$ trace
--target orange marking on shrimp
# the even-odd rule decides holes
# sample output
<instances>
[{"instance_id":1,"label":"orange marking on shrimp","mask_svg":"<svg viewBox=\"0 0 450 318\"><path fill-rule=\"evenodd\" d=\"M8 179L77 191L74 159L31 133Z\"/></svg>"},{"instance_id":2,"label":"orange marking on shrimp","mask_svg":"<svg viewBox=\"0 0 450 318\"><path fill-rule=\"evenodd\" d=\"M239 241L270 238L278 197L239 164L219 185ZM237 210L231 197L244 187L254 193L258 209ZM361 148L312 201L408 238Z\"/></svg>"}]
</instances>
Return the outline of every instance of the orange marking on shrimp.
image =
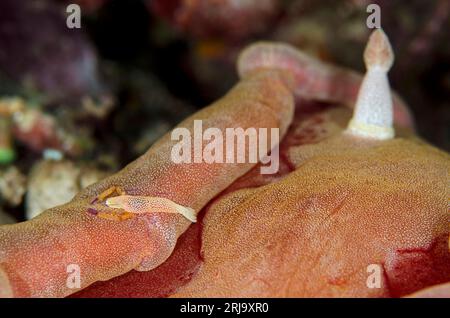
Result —
<instances>
[{"instance_id":1,"label":"orange marking on shrimp","mask_svg":"<svg viewBox=\"0 0 450 318\"><path fill-rule=\"evenodd\" d=\"M135 215L132 213L131 213L124 211L119 212L121 213L102 212L98 212L97 216L106 219L116 221L122 221L133 218Z\"/></svg>"},{"instance_id":2,"label":"orange marking on shrimp","mask_svg":"<svg viewBox=\"0 0 450 318\"><path fill-rule=\"evenodd\" d=\"M114 193L116 192L117 193L120 195L125 194L125 193L120 187L116 186L112 186L101 193L94 199L93 203L97 201L103 201Z\"/></svg>"}]
</instances>

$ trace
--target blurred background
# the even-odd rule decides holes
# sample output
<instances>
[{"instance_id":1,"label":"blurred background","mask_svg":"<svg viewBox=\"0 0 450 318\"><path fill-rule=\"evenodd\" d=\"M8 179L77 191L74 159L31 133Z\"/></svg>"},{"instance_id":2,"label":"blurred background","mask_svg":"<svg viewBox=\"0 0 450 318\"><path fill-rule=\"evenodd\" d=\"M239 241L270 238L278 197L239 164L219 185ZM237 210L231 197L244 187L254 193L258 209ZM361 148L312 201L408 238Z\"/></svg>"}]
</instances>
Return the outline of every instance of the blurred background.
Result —
<instances>
[{"instance_id":1,"label":"blurred background","mask_svg":"<svg viewBox=\"0 0 450 318\"><path fill-rule=\"evenodd\" d=\"M147 150L150 145L183 118L222 96L238 80L234 65L238 53L247 44L260 39L287 42L326 61L364 72L362 53L370 31L366 26L367 6L372 2L381 6L381 22L393 45L397 61L390 73L391 85L408 103L416 120L418 135L436 146L450 151L450 0L384 0L376 1L354 0L37 0L0 0L0 224L31 218L45 209L68 201L81 189L120 168ZM69 3L80 4L82 17L81 29L68 29L66 8Z\"/></svg>"}]
</instances>

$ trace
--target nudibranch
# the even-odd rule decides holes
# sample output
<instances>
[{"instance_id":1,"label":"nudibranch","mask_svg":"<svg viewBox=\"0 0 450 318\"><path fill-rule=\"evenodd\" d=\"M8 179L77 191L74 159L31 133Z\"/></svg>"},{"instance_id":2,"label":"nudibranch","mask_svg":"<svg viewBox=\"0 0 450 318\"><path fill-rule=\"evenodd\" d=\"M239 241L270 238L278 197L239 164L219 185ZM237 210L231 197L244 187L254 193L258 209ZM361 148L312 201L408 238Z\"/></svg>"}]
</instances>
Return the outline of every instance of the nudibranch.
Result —
<instances>
[{"instance_id":1,"label":"nudibranch","mask_svg":"<svg viewBox=\"0 0 450 318\"><path fill-rule=\"evenodd\" d=\"M394 92L392 107L395 136L357 133L347 128L363 77L353 72L328 65L306 56L294 48L284 44L260 43L245 49L237 63L241 81L223 98L188 118L177 126L192 129L194 120L202 118L204 127L279 128L283 140L280 145L281 169L277 176L260 176L257 165L244 163L228 164L174 164L169 155L174 142L168 134L154 144L145 154L116 174L85 189L68 204L48 210L31 221L0 227L0 293L4 296L66 296L79 290L66 286L68 264L77 264L81 269L81 289L95 282L100 289L84 290L81 295L134 295L124 289L141 286L142 277L152 277L150 295L165 296L342 296L403 296L432 285L442 284L450 280L448 240L449 155L415 138L411 132L411 118L404 103ZM98 215L109 215L116 210L134 210L120 196L163 198L193 210L196 216L202 210L201 256L195 272L173 274L197 255L191 244L198 232L190 231L196 226L179 213L158 213L139 208L141 212L119 222ZM359 110L369 105L372 113L389 103L356 106L354 117L366 124L386 126L386 121L364 121L367 117L358 115ZM372 264L380 269L381 288L368 288L368 267ZM306 99L347 104L306 112ZM381 47L376 33L368 44L369 56ZM362 101L368 93L386 98L387 93L370 88L359 93ZM179 237L181 244L174 248Z\"/></svg>"},{"instance_id":2,"label":"nudibranch","mask_svg":"<svg viewBox=\"0 0 450 318\"><path fill-rule=\"evenodd\" d=\"M351 95L357 96L353 116L342 107L320 110L312 115L311 121L318 123L313 130L308 124L308 119L302 118L294 122L281 147L291 170L275 181L242 178L229 187L227 193L210 204L203 220L202 249L203 263L193 279L171 295L178 297L400 297L434 285L428 290L413 295L448 295L448 284L450 280L449 219L448 205L450 177L450 158L448 154L422 142L409 132L394 133L393 123L403 125L408 116L403 105L394 102L394 108L400 106L396 122L393 113L391 94L386 75L393 61L393 55L388 41L382 30L376 30L372 34L365 52L367 72L357 95L347 90L354 85L355 76L322 64L285 45L265 43L249 47L241 57L240 70L243 77L262 68L277 68L293 71L297 95L304 98L318 97L323 100L329 92L336 91L342 103ZM369 285L372 273L377 274L378 286ZM339 76L344 87L331 80L330 74ZM326 88L325 92L316 92L317 87ZM306 78L304 74L310 74L314 78Z\"/></svg>"},{"instance_id":3,"label":"nudibranch","mask_svg":"<svg viewBox=\"0 0 450 318\"><path fill-rule=\"evenodd\" d=\"M160 265L170 256L180 235L186 231L191 222L179 213L159 213L155 211L147 211L119 222L97 215L111 215L117 205L123 206L113 199L108 202L112 207L91 202L109 188L119 188L134 197L150 197L170 200L170 210L174 203L193 210L188 210L191 220L214 197L228 187L231 183L254 167L257 163L208 163L175 164L171 159L171 149L176 143L168 134L155 143L145 154L119 172L83 190L69 203L46 211L30 221L0 227L0 287L3 295L19 297L57 297L66 296L78 291L66 285L68 265L74 264L79 267L81 275L80 288L84 288L97 281L107 280L135 269L139 271L148 271ZM192 134L194 120L202 120L204 129L211 127L224 131L228 128L278 128L282 138L285 134L293 118L294 102L288 80L276 70L263 70L239 82L220 100L192 115L177 126L189 129ZM159 199L158 204L163 205L169 201ZM126 200L127 204L137 202Z\"/></svg>"},{"instance_id":4,"label":"nudibranch","mask_svg":"<svg viewBox=\"0 0 450 318\"><path fill-rule=\"evenodd\" d=\"M197 241L198 223L181 238L181 243L168 260L155 270L145 273L130 273L107 282L100 282L78 294L82 297L167 296L180 297L223 296L314 297L325 296L392 297L403 296L433 285L438 285L412 295L448 295L448 284L441 284L450 281L448 239L449 155L424 143L414 136L411 118L405 103L393 92L393 117L396 133L392 139L375 138L347 132L352 115L349 110L357 104L358 89L363 78L354 72L322 63L285 44L273 43L259 43L250 46L241 55L238 65L239 72L244 79L263 70L276 70L290 75L298 105L293 123L280 146L281 170L277 176L260 176L258 166L236 181L204 208L201 252L192 246ZM367 283L369 266L379 269L380 288L368 288ZM336 102L341 105L325 108L304 99ZM371 40L367 49L378 51L373 45L386 44ZM386 91L372 90L371 94L387 95ZM180 283L178 277L193 277ZM134 292L127 289L129 285L138 287ZM372 111L377 112L377 104L373 104Z\"/></svg>"}]
</instances>

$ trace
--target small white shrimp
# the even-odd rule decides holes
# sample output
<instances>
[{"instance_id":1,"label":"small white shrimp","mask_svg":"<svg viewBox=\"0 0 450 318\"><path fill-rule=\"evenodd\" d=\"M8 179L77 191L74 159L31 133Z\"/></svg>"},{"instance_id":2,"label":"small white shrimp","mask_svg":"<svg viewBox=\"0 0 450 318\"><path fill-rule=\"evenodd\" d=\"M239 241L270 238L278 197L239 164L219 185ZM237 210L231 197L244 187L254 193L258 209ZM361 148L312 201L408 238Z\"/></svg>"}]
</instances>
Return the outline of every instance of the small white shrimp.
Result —
<instances>
[{"instance_id":1,"label":"small white shrimp","mask_svg":"<svg viewBox=\"0 0 450 318\"><path fill-rule=\"evenodd\" d=\"M180 205L166 198L146 196L137 196L127 195L120 187L111 187L103 192L92 201L92 204L98 201L104 201L107 206L114 209L118 209L120 213L114 212L99 212L93 208L89 209L90 212L106 219L119 220L119 221L131 218L136 214L141 214L153 212L160 213L177 213L182 215L192 222L196 222L196 213L194 209ZM118 193L118 196L110 196L115 193Z\"/></svg>"}]
</instances>

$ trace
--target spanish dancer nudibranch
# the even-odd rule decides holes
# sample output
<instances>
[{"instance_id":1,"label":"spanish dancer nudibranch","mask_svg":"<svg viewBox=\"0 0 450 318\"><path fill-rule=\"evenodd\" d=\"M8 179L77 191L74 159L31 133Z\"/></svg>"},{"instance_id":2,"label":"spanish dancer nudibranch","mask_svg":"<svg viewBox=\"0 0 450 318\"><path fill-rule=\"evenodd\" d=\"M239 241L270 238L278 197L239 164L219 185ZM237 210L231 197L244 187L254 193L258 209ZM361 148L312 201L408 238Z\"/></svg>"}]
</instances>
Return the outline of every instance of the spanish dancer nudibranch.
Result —
<instances>
[{"instance_id":1,"label":"spanish dancer nudibranch","mask_svg":"<svg viewBox=\"0 0 450 318\"><path fill-rule=\"evenodd\" d=\"M350 297L390 297L450 294L449 211L450 155L427 144L414 135L411 117L405 104L389 87L386 75L393 58L388 39L381 30L375 30L369 41L365 55L368 71L365 77L351 71L322 63L285 44L265 42L254 44L242 52L238 62L238 69L241 79L223 98L186 119L178 127L192 128L194 119L202 119L205 127L280 128L280 171L274 175L261 175L258 164L243 163L229 164L207 163L175 164L170 160L170 150L174 144L169 135L164 136L143 155L118 173L83 190L69 203L46 211L31 221L0 227L0 295L11 297L62 297L75 293L80 297L231 297ZM68 264L78 264L81 270L81 291L66 286ZM369 266L381 269L381 285L374 289L367 285ZM155 208L158 197L173 208L168 211L145 211ZM189 209L198 221L194 224L179 211Z\"/></svg>"}]
</instances>

